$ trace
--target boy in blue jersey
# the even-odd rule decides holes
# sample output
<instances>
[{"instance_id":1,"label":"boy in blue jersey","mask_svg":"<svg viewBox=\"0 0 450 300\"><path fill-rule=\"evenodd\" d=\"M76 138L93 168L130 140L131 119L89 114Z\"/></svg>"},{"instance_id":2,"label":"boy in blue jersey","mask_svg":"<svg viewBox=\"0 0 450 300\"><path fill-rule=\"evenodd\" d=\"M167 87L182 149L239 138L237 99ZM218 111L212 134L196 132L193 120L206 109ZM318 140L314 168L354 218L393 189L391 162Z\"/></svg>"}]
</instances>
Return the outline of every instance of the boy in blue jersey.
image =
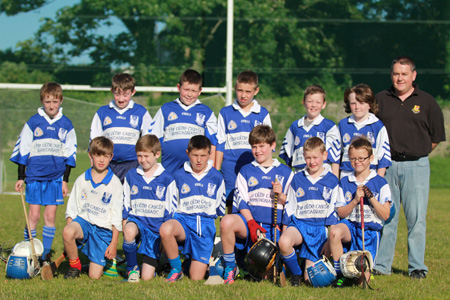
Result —
<instances>
[{"instance_id":1,"label":"boy in blue jersey","mask_svg":"<svg viewBox=\"0 0 450 300\"><path fill-rule=\"evenodd\" d=\"M71 169L76 166L76 158L77 144L75 130L71 122L62 112L63 93L60 84L50 81L42 86L40 92L40 100L43 106L38 109L38 113L31 117L24 126L10 159L18 165L18 180L15 185L16 191L20 191L26 181L26 200L29 204L29 220L32 237L36 237L36 227L40 217L41 206L45 206L44 215L43 240L44 249L42 258L47 260L55 234L55 219L57 206L64 204L63 197L67 195L68 191L67 183ZM25 225L24 236L25 240L31 239Z\"/></svg>"},{"instance_id":2,"label":"boy in blue jersey","mask_svg":"<svg viewBox=\"0 0 450 300\"><path fill-rule=\"evenodd\" d=\"M281 148L279 157L283 159L287 165L294 168L296 172L302 170L306 165L303 153L303 145L308 138L313 137L319 137L324 141L328 155L325 162L331 165L333 174L339 177L339 167L341 151L340 136L338 129L334 122L321 116L321 112L326 106L326 91L319 85L311 85L305 89L303 100L303 104L306 110L306 114L300 119L292 123L286 134Z\"/></svg>"},{"instance_id":3,"label":"boy in blue jersey","mask_svg":"<svg viewBox=\"0 0 450 300\"><path fill-rule=\"evenodd\" d=\"M215 165L216 169L221 170L225 180L228 213L231 213L236 179L238 173L243 166L254 160L251 150L251 146L248 142L248 137L251 130L256 126L262 124L271 126L270 113L253 98L259 93L258 78L257 74L251 71L243 71L237 76L235 88L236 92L236 99L233 105L222 108L219 114L217 136L217 147Z\"/></svg>"},{"instance_id":4,"label":"boy in blue jersey","mask_svg":"<svg viewBox=\"0 0 450 300\"><path fill-rule=\"evenodd\" d=\"M78 247L90 259L89 270L89 278L98 279L102 276L104 267L106 263L105 258L112 259L116 256L119 233L122 229L123 188L119 179L109 167L113 154L114 145L107 137L97 137L92 140L89 146L89 156L93 166L78 177L74 184L67 206L65 215L67 224L64 228L63 233L64 246L69 262L70 268L63 278L68 279L79 277L81 272L81 264L78 254Z\"/></svg>"},{"instance_id":5,"label":"boy in blue jersey","mask_svg":"<svg viewBox=\"0 0 450 300\"><path fill-rule=\"evenodd\" d=\"M160 226L172 216L176 192L176 185L174 180L157 161L161 153L161 145L159 139L154 135L145 135L139 139L135 146L139 167L128 172L125 178L124 187L123 230L124 237L123 248L126 257L127 263L128 282L139 282L139 278L146 280L152 279L158 266L158 261L160 257L160 239L159 232ZM137 252L143 255L142 271L139 270L137 258ZM137 246L140 242L139 250Z\"/></svg>"},{"instance_id":6,"label":"boy in blue jersey","mask_svg":"<svg viewBox=\"0 0 450 300\"><path fill-rule=\"evenodd\" d=\"M162 158L161 162L166 171L172 174L183 166L188 159L185 150L191 137L198 135L205 135L212 143L210 159L215 160L217 124L217 119L211 109L199 101L197 97L201 94L202 88L202 77L196 70L187 69L181 76L177 86L180 96L174 101L162 105L155 116L151 133L155 135L160 139L162 147Z\"/></svg>"},{"instance_id":7,"label":"boy in blue jersey","mask_svg":"<svg viewBox=\"0 0 450 300\"><path fill-rule=\"evenodd\" d=\"M303 144L303 153L306 164L306 168L302 171L295 174L288 191L285 209L285 215L290 219L288 227L284 230L282 235L279 240L279 247L282 259L292 273L291 282L292 286L299 286L302 271L297 260L297 255L294 248L300 246L299 256L305 259L305 270L315 262L320 259L322 250L327 240L327 225L333 225L338 222L337 215L334 211L329 212L328 210L332 195L337 193L339 181L337 177L331 173L331 169L329 165L324 163L328 155L323 142L319 137L311 137ZM306 271L304 277L305 281L310 280Z\"/></svg>"},{"instance_id":8,"label":"boy in blue jersey","mask_svg":"<svg viewBox=\"0 0 450 300\"><path fill-rule=\"evenodd\" d=\"M172 219L165 222L160 229L161 240L163 248L171 266L171 270L165 282L175 282L183 277L180 257L178 253L178 245L183 247L182 253L186 258L191 260L189 271L189 277L193 280L202 280L205 275L213 248L216 231L215 220L218 216L223 216L225 211L225 186L223 178L220 172L213 168L213 163L209 158L211 154L211 143L208 138L202 135L196 135L189 140L188 147L186 151L189 158L182 169L177 170L174 175L177 187L177 208Z\"/></svg>"},{"instance_id":9,"label":"boy in blue jersey","mask_svg":"<svg viewBox=\"0 0 450 300\"><path fill-rule=\"evenodd\" d=\"M93 118L91 126L90 139L100 136L105 136L114 142L114 155L110 167L123 183L124 178L128 171L138 166L138 164L134 147L139 137L149 133L152 121L152 118L145 107L136 103L131 99L136 92L135 87L135 80L130 74L122 73L113 75L111 89L115 99L107 105L100 107Z\"/></svg>"},{"instance_id":10,"label":"boy in blue jersey","mask_svg":"<svg viewBox=\"0 0 450 300\"><path fill-rule=\"evenodd\" d=\"M387 167L392 166L389 140L386 128L382 122L375 116L378 112L378 105L371 89L367 84L359 84L346 90L344 95L345 109L345 113L352 113L352 115L340 121L338 125L342 141L342 156L340 170L341 168L341 177L348 175L353 171L352 165L349 159L349 147L352 141L355 137L364 136L371 142L374 155L374 159L370 166L371 168L376 170L379 175L384 177Z\"/></svg>"},{"instance_id":11,"label":"boy in blue jersey","mask_svg":"<svg viewBox=\"0 0 450 300\"><path fill-rule=\"evenodd\" d=\"M349 251L363 249L362 240L361 218L360 209L360 199L364 198L364 220L365 228L364 232L365 250L370 251L373 259L376 260L380 237L380 233L385 220L387 220L390 214L391 194L387 181L376 173L370 166L374 158L371 141L363 137L359 137L352 142L349 147L349 159L355 172L342 178L339 187L337 197L333 197L330 206L330 211L336 210L341 220L338 224L331 227L329 236L331 253L334 261L334 266L338 275L338 279L333 286L338 287L345 286L345 282L341 272L339 260L344 251L344 247ZM366 279L369 280L370 272L366 272Z\"/></svg>"},{"instance_id":12,"label":"boy in blue jersey","mask_svg":"<svg viewBox=\"0 0 450 300\"><path fill-rule=\"evenodd\" d=\"M236 184L235 199L233 205L233 214L227 214L222 220L220 225L222 242L224 254L225 269L224 276L225 284L233 284L235 279L237 269L236 264L235 245L238 250L244 250L248 251L257 240L260 234L265 235L270 240L274 240L275 230L279 231L283 221L285 225L288 218L282 218L287 191L293 176L291 169L277 160L272 158L272 153L276 146L276 137L272 127L265 125L258 125L250 132L249 139L255 161L242 167L237 177ZM278 193L277 222L274 227L274 193ZM278 231L277 238L281 235Z\"/></svg>"}]
</instances>

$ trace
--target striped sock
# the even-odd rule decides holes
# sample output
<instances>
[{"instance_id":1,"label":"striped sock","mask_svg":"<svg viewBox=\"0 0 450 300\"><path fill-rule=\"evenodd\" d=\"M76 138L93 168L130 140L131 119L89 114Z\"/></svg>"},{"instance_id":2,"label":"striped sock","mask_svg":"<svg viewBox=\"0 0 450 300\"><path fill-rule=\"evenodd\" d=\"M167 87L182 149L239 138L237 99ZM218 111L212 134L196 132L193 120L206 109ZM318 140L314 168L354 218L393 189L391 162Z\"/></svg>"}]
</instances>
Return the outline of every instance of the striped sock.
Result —
<instances>
[{"instance_id":1,"label":"striped sock","mask_svg":"<svg viewBox=\"0 0 450 300\"><path fill-rule=\"evenodd\" d=\"M295 250L292 250L294 251L290 254L285 256L282 255L281 257L284 262L289 269L291 271L292 275L302 275L302 271L300 267L298 262L297 257Z\"/></svg>"},{"instance_id":2,"label":"striped sock","mask_svg":"<svg viewBox=\"0 0 450 300\"><path fill-rule=\"evenodd\" d=\"M135 266L138 266L137 255L137 249L135 240L134 240L130 242L124 240L123 243L123 250L126 258L127 264L127 272L133 270Z\"/></svg>"},{"instance_id":3,"label":"striped sock","mask_svg":"<svg viewBox=\"0 0 450 300\"><path fill-rule=\"evenodd\" d=\"M169 262L172 269L176 269L177 271L181 271L182 267L180 256L179 255L174 259L169 259Z\"/></svg>"},{"instance_id":4,"label":"striped sock","mask_svg":"<svg viewBox=\"0 0 450 300\"><path fill-rule=\"evenodd\" d=\"M233 252L229 254L224 254L223 256L225 264L225 266L228 266L233 268L236 267L235 257L235 253Z\"/></svg>"},{"instance_id":5,"label":"striped sock","mask_svg":"<svg viewBox=\"0 0 450 300\"><path fill-rule=\"evenodd\" d=\"M333 260L334 264L335 272L336 270L337 275L341 275L342 273L340 267L340 262L338 261Z\"/></svg>"},{"instance_id":6,"label":"striped sock","mask_svg":"<svg viewBox=\"0 0 450 300\"><path fill-rule=\"evenodd\" d=\"M24 231L24 240L30 240L30 239L27 226L25 226ZM32 230L31 231L32 237L35 238L36 236L36 229Z\"/></svg>"},{"instance_id":7,"label":"striped sock","mask_svg":"<svg viewBox=\"0 0 450 300\"><path fill-rule=\"evenodd\" d=\"M50 253L52 244L55 234L56 228L54 227L43 226L43 243L44 251L43 249L42 259L45 259L46 255Z\"/></svg>"},{"instance_id":8,"label":"striped sock","mask_svg":"<svg viewBox=\"0 0 450 300\"><path fill-rule=\"evenodd\" d=\"M71 268L75 268L81 271L81 267L82 267L79 257L78 257L74 260L70 260L69 258L69 263Z\"/></svg>"}]
</instances>

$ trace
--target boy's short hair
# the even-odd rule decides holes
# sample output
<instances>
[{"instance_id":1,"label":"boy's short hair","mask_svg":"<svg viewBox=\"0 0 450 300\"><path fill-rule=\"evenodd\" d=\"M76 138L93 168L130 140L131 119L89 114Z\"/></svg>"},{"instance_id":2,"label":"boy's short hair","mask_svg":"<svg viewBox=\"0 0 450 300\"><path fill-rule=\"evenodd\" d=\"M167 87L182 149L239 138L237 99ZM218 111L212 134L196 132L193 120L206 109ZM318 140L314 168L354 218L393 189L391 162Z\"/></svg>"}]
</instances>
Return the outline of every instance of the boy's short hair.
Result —
<instances>
[{"instance_id":1,"label":"boy's short hair","mask_svg":"<svg viewBox=\"0 0 450 300\"><path fill-rule=\"evenodd\" d=\"M190 84L198 84L201 89L202 85L202 77L198 71L192 69L188 69L184 71L180 77L179 84L181 86L182 86L184 82L188 82Z\"/></svg>"},{"instance_id":2,"label":"boy's short hair","mask_svg":"<svg viewBox=\"0 0 450 300\"><path fill-rule=\"evenodd\" d=\"M135 79L130 74L124 73L118 73L113 76L113 77L111 81L111 88L113 92L117 91L119 89L123 91L128 90L134 91L135 87Z\"/></svg>"},{"instance_id":3,"label":"boy's short hair","mask_svg":"<svg viewBox=\"0 0 450 300\"><path fill-rule=\"evenodd\" d=\"M276 142L276 135L274 131L270 126L266 125L259 125L254 127L251 131L249 135L249 144L252 145L264 143L271 145L275 142Z\"/></svg>"},{"instance_id":4,"label":"boy's short hair","mask_svg":"<svg viewBox=\"0 0 450 300\"><path fill-rule=\"evenodd\" d=\"M326 147L323 141L318 137L311 137L306 140L303 146L303 152L310 151L318 150L322 153L324 153L326 151Z\"/></svg>"},{"instance_id":5,"label":"boy's short hair","mask_svg":"<svg viewBox=\"0 0 450 300\"><path fill-rule=\"evenodd\" d=\"M154 154L155 155L159 152L161 152L161 144L159 140L155 135L151 134L147 134L141 137L140 137L135 146L135 151L138 152L150 152Z\"/></svg>"},{"instance_id":6,"label":"boy's short hair","mask_svg":"<svg viewBox=\"0 0 450 300\"><path fill-rule=\"evenodd\" d=\"M48 82L44 84L43 85L40 90L40 100L42 101L46 95L50 95L55 97L56 99L60 99L60 101L63 97L63 93L61 85L55 82Z\"/></svg>"},{"instance_id":7,"label":"boy's short hair","mask_svg":"<svg viewBox=\"0 0 450 300\"><path fill-rule=\"evenodd\" d=\"M187 147L188 152L190 152L195 149L197 150L202 149L208 149L208 152L211 152L211 142L206 136L202 135L198 135L191 137L191 138L188 143L188 149Z\"/></svg>"},{"instance_id":8,"label":"boy's short hair","mask_svg":"<svg viewBox=\"0 0 450 300\"><path fill-rule=\"evenodd\" d=\"M311 85L307 87L304 92L303 101L305 101L307 96L309 95L318 94L318 93L323 95L323 100L325 103L326 99L326 92L324 88L322 86L318 85Z\"/></svg>"},{"instance_id":9,"label":"boy's short hair","mask_svg":"<svg viewBox=\"0 0 450 300\"><path fill-rule=\"evenodd\" d=\"M373 150L371 142L365 136L361 136L353 139L349 147L348 153L350 153L350 150L353 149L365 149L368 153L369 157L370 156L373 154Z\"/></svg>"},{"instance_id":10,"label":"boy's short hair","mask_svg":"<svg viewBox=\"0 0 450 300\"><path fill-rule=\"evenodd\" d=\"M236 84L244 83L245 84L254 84L256 89L256 87L258 87L259 82L257 74L255 72L248 70L246 71L244 71L238 74L236 81Z\"/></svg>"},{"instance_id":11,"label":"boy's short hair","mask_svg":"<svg viewBox=\"0 0 450 300\"><path fill-rule=\"evenodd\" d=\"M89 153L92 155L111 155L113 154L114 146L113 142L109 139L103 136L99 136L91 140L89 147Z\"/></svg>"},{"instance_id":12,"label":"boy's short hair","mask_svg":"<svg viewBox=\"0 0 450 300\"><path fill-rule=\"evenodd\" d=\"M394 59L391 64L391 73L393 69L393 66L397 63L404 65L409 65L412 73L413 72L415 71L415 64L413 60L413 59L407 56L401 56Z\"/></svg>"},{"instance_id":13,"label":"boy's short hair","mask_svg":"<svg viewBox=\"0 0 450 300\"><path fill-rule=\"evenodd\" d=\"M368 103L370 108L370 112L376 115L378 112L378 104L375 98L374 94L369 85L361 83L349 89L346 89L344 95L344 99L345 105L344 103L345 112L347 113L351 113L351 111L348 97L351 93L355 93L356 98L359 102L364 103Z\"/></svg>"}]
</instances>

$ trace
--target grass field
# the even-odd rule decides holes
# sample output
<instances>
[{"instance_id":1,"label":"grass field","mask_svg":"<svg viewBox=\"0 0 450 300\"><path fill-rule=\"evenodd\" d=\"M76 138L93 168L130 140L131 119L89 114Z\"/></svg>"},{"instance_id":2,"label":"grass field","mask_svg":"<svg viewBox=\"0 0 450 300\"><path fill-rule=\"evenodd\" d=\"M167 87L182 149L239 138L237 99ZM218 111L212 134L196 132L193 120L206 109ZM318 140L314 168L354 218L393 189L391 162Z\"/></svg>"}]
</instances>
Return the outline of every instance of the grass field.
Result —
<instances>
[{"instance_id":1,"label":"grass field","mask_svg":"<svg viewBox=\"0 0 450 300\"><path fill-rule=\"evenodd\" d=\"M450 221L448 214L450 207L449 197L450 189L440 188L431 190L427 220L427 240L426 263L430 267L427 279L419 281L410 279L407 275L407 261L406 224L402 213L400 220L399 231L392 276L377 277L370 283L377 291L366 290L356 287L337 289L328 288L318 289L302 286L298 288L281 288L267 282L257 283L239 280L232 286L206 286L201 282L194 282L188 279L183 280L174 284L165 284L163 278L157 278L151 281L134 284L121 283L121 278L112 278L104 277L97 281L91 280L85 275L75 280L65 280L60 276L52 281L42 281L38 278L27 280L11 280L5 278L5 268L0 268L0 299L121 299L328 299L332 298L341 299L450 299L448 288L450 281L449 271L450 267L450 236L448 232ZM0 243L13 245L23 238L24 219L20 196L14 195L0 195ZM64 206L57 211L57 230L54 245L54 259L63 251L63 247L61 235L64 224ZM68 267L67 261L60 266L63 274ZM42 221L38 227L38 236L41 240ZM120 241L119 253L122 253Z\"/></svg>"}]
</instances>

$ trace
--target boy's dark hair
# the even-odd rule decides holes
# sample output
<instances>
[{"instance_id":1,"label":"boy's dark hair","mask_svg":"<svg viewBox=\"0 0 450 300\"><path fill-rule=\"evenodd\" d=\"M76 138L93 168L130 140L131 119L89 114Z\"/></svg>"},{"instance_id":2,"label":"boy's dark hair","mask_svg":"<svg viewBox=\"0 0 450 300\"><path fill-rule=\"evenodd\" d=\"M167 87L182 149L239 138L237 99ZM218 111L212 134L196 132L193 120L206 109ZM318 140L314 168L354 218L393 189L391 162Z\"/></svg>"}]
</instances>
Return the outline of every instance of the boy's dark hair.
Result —
<instances>
[{"instance_id":1,"label":"boy's dark hair","mask_svg":"<svg viewBox=\"0 0 450 300\"><path fill-rule=\"evenodd\" d=\"M198 84L200 89L201 87L202 89L202 77L198 71L191 69L187 69L189 70L185 70L180 77L179 83L180 87L182 86L184 82L188 82L190 84Z\"/></svg>"},{"instance_id":2,"label":"boy's dark hair","mask_svg":"<svg viewBox=\"0 0 450 300\"><path fill-rule=\"evenodd\" d=\"M254 127L251 131L249 135L249 144L252 145L264 143L271 145L275 142L276 142L276 136L274 131L270 126L266 125L259 125Z\"/></svg>"},{"instance_id":3,"label":"boy's dark hair","mask_svg":"<svg viewBox=\"0 0 450 300\"><path fill-rule=\"evenodd\" d=\"M89 147L89 153L92 155L111 155L113 154L114 146L113 142L109 139L103 136L99 136L91 140Z\"/></svg>"},{"instance_id":4,"label":"boy's dark hair","mask_svg":"<svg viewBox=\"0 0 450 300\"><path fill-rule=\"evenodd\" d=\"M351 111L349 101L349 96L351 93L355 93L356 100L362 103L368 103L370 108L369 111L374 114L376 115L378 112L378 104L375 98L374 94L369 85L361 83L349 89L346 89L344 95L344 99L345 105L344 103L345 112L347 113L351 113Z\"/></svg>"},{"instance_id":5,"label":"boy's dark hair","mask_svg":"<svg viewBox=\"0 0 450 300\"><path fill-rule=\"evenodd\" d=\"M236 81L236 84L244 83L245 84L254 84L256 89L256 87L258 87L259 82L257 74L255 72L248 70L246 71L244 71L238 74Z\"/></svg>"},{"instance_id":6,"label":"boy's dark hair","mask_svg":"<svg viewBox=\"0 0 450 300\"><path fill-rule=\"evenodd\" d=\"M326 92L324 88L322 86L318 85L311 85L307 87L304 92L303 101L305 101L307 96L310 95L319 93L323 95L323 100L325 103L326 99Z\"/></svg>"},{"instance_id":7,"label":"boy's dark hair","mask_svg":"<svg viewBox=\"0 0 450 300\"><path fill-rule=\"evenodd\" d=\"M311 137L306 140L303 146L303 152L308 151L313 151L317 149L322 153L323 153L326 151L326 147L323 141L318 137Z\"/></svg>"},{"instance_id":8,"label":"boy's dark hair","mask_svg":"<svg viewBox=\"0 0 450 300\"><path fill-rule=\"evenodd\" d=\"M196 150L203 149L208 149L208 152L211 152L211 143L209 139L206 136L202 135L197 135L190 138L187 149L189 153L193 150L196 149Z\"/></svg>"},{"instance_id":9,"label":"boy's dark hair","mask_svg":"<svg viewBox=\"0 0 450 300\"><path fill-rule=\"evenodd\" d=\"M135 90L135 80L130 74L124 73L118 73L113 76L111 83L111 89L113 93L119 89L123 91L127 90L131 90L131 91Z\"/></svg>"},{"instance_id":10,"label":"boy's dark hair","mask_svg":"<svg viewBox=\"0 0 450 300\"><path fill-rule=\"evenodd\" d=\"M40 100L43 101L44 97L47 95L53 96L57 99L63 100L63 93L61 85L55 82L48 82L44 84L43 85L40 90Z\"/></svg>"},{"instance_id":11,"label":"boy's dark hair","mask_svg":"<svg viewBox=\"0 0 450 300\"><path fill-rule=\"evenodd\" d=\"M409 65L412 73L413 72L415 71L415 64L412 58L411 58L407 56L401 56L394 59L391 64L391 72L392 72L394 64L399 63L403 65Z\"/></svg>"},{"instance_id":12,"label":"boy's dark hair","mask_svg":"<svg viewBox=\"0 0 450 300\"><path fill-rule=\"evenodd\" d=\"M135 146L135 151L138 152L150 152L154 154L155 155L159 152L161 152L161 144L159 140L155 135L152 134L148 134L141 137L140 137Z\"/></svg>"},{"instance_id":13,"label":"boy's dark hair","mask_svg":"<svg viewBox=\"0 0 450 300\"><path fill-rule=\"evenodd\" d=\"M348 153L350 153L350 150L353 149L365 149L368 153L369 157L370 156L373 154L373 150L371 142L365 136L361 136L353 139L349 147Z\"/></svg>"}]
</instances>

